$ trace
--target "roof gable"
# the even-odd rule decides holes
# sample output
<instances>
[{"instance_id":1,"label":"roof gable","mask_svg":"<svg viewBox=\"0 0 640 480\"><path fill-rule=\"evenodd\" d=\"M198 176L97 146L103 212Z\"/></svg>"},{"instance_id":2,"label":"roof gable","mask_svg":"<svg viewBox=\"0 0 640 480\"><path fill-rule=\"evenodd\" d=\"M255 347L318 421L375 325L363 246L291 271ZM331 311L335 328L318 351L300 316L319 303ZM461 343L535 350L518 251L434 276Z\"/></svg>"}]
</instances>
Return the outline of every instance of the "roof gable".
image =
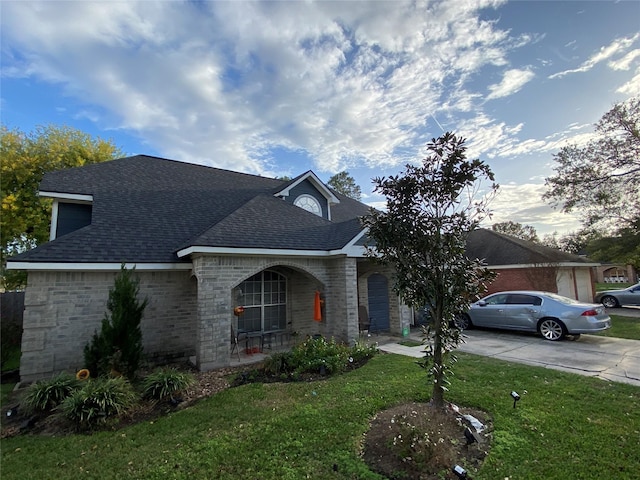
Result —
<instances>
[{"instance_id":1,"label":"roof gable","mask_svg":"<svg viewBox=\"0 0 640 480\"><path fill-rule=\"evenodd\" d=\"M308 171L304 173L288 182L283 188L274 193L274 196L279 197L288 197L293 189L307 179L325 199L331 204L336 204L341 202L328 187L311 171Z\"/></svg>"}]
</instances>

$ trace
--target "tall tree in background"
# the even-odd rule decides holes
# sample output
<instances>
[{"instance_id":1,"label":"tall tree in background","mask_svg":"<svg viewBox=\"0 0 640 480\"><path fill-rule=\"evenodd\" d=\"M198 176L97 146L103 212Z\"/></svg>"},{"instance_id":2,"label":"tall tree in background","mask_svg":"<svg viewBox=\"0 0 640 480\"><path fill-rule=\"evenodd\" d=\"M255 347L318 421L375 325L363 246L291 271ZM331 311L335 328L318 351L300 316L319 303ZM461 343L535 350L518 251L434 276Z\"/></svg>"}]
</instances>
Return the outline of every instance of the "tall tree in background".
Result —
<instances>
[{"instance_id":1,"label":"tall tree in background","mask_svg":"<svg viewBox=\"0 0 640 480\"><path fill-rule=\"evenodd\" d=\"M529 225L523 225L517 222L508 221L506 222L497 223L492 225L492 230L496 232L512 236L524 240L539 243L540 241L534 227Z\"/></svg>"},{"instance_id":2,"label":"tall tree in background","mask_svg":"<svg viewBox=\"0 0 640 480\"><path fill-rule=\"evenodd\" d=\"M328 180L327 184L335 190L340 193L356 200L361 200L361 188L355 182L354 178L350 176L348 172L344 171L333 176Z\"/></svg>"},{"instance_id":3,"label":"tall tree in background","mask_svg":"<svg viewBox=\"0 0 640 480\"><path fill-rule=\"evenodd\" d=\"M617 104L601 118L595 127L595 138L582 147L576 145L564 147L553 157L557 164L554 170L556 174L546 179L547 191L543 197L562 207L565 212L580 211L585 227L601 227L610 232L620 228L636 228L640 219L640 97L635 97L625 102Z\"/></svg>"},{"instance_id":4,"label":"tall tree in background","mask_svg":"<svg viewBox=\"0 0 640 480\"><path fill-rule=\"evenodd\" d=\"M363 224L368 230L368 236L375 243L367 248L367 256L382 264L392 267L395 273L394 289L407 305L417 308L429 307L432 321L426 331L425 359L420 365L426 368L434 386L431 399L435 406L443 407L448 374L455 358L451 353L461 342L461 331L453 325L456 315L468 308L469 303L485 291L485 284L495 276L477 259L469 259L466 254L466 238L489 213L487 201L496 191L497 185L492 183L490 191L483 199L477 199L479 182L484 179L495 180L490 167L479 160L466 160L465 140L447 132L442 137L433 140L428 146L429 155L421 166L407 165L402 175L374 179L375 190L386 197L386 211L371 210L368 216L363 218Z\"/></svg>"},{"instance_id":5,"label":"tall tree in background","mask_svg":"<svg viewBox=\"0 0 640 480\"><path fill-rule=\"evenodd\" d=\"M640 225L636 225L627 228L623 228L618 230L615 236L603 236L594 238L587 244L585 249L589 258L603 262L610 263L619 263L623 265L631 265L640 271L640 235L636 232L640 232Z\"/></svg>"},{"instance_id":6,"label":"tall tree in background","mask_svg":"<svg viewBox=\"0 0 640 480\"><path fill-rule=\"evenodd\" d=\"M53 126L39 127L27 134L17 129L11 130L2 124L0 131L0 155L2 160L0 169L1 211L2 227L0 231L2 276L2 283L5 288L14 288L25 285L26 276L24 272L6 271L6 257L26 251L48 240L51 209L51 201L38 196L39 183L46 172L101 162L123 156L122 152L112 143L71 128Z\"/></svg>"}]
</instances>

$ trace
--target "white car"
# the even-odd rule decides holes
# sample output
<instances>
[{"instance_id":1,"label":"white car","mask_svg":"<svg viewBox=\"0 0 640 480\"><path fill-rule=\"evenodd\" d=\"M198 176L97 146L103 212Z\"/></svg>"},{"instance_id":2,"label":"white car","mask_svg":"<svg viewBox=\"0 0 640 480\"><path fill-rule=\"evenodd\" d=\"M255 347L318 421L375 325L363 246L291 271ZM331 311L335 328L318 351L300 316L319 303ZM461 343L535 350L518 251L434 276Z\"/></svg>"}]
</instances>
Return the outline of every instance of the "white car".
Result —
<instances>
[{"instance_id":1,"label":"white car","mask_svg":"<svg viewBox=\"0 0 640 480\"><path fill-rule=\"evenodd\" d=\"M524 331L538 332L547 340L556 341L562 339L566 335L573 335L578 336L584 333L595 333L610 328L611 320L602 305L585 303L549 292L529 291L506 291L490 295L472 304L467 313L459 316L456 320L456 325L460 328L465 329L474 326Z\"/></svg>"},{"instance_id":2,"label":"white car","mask_svg":"<svg viewBox=\"0 0 640 480\"><path fill-rule=\"evenodd\" d=\"M608 308L614 308L626 305L640 305L640 283L636 284L636 285L623 289L602 291L597 293L594 300L601 303Z\"/></svg>"}]
</instances>

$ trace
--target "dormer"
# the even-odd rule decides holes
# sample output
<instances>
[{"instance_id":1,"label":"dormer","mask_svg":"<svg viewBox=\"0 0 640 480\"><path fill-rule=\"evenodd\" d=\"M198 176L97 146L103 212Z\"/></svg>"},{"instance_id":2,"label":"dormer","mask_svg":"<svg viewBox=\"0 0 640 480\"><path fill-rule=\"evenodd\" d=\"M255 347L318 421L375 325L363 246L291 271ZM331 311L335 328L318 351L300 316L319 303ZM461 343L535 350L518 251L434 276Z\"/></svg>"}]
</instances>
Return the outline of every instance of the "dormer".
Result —
<instances>
[{"instance_id":1,"label":"dormer","mask_svg":"<svg viewBox=\"0 0 640 480\"><path fill-rule=\"evenodd\" d=\"M50 231L50 241L67 234L91 224L93 196L91 195L50 192L40 191L39 196L53 199L51 224Z\"/></svg>"},{"instance_id":2,"label":"dormer","mask_svg":"<svg viewBox=\"0 0 640 480\"><path fill-rule=\"evenodd\" d=\"M339 199L332 192L312 171L309 171L288 182L283 189L275 193L274 196L281 198L286 202L308 211L331 221L331 206L340 203Z\"/></svg>"}]
</instances>

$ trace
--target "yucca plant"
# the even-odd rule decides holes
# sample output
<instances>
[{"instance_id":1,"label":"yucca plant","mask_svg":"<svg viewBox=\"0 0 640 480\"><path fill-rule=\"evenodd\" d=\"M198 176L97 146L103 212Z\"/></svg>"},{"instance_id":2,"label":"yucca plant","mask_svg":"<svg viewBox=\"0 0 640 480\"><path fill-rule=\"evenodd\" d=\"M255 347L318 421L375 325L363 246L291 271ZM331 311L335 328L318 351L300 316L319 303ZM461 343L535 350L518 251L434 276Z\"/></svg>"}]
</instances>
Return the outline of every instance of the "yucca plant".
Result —
<instances>
[{"instance_id":1,"label":"yucca plant","mask_svg":"<svg viewBox=\"0 0 640 480\"><path fill-rule=\"evenodd\" d=\"M168 397L172 399L176 395L187 388L195 382L194 376L186 372L181 372L174 368L163 368L155 371L146 377L142 383L143 393L143 397L160 400Z\"/></svg>"},{"instance_id":2,"label":"yucca plant","mask_svg":"<svg viewBox=\"0 0 640 480\"><path fill-rule=\"evenodd\" d=\"M28 389L22 402L22 406L26 411L33 412L50 412L81 387L81 382L72 375L63 372L50 379L41 380L31 385Z\"/></svg>"},{"instance_id":3,"label":"yucca plant","mask_svg":"<svg viewBox=\"0 0 640 480\"><path fill-rule=\"evenodd\" d=\"M81 428L92 427L124 412L136 402L138 397L129 381L122 377L114 378L99 378L85 382L82 388L73 392L59 407L63 415Z\"/></svg>"}]
</instances>

